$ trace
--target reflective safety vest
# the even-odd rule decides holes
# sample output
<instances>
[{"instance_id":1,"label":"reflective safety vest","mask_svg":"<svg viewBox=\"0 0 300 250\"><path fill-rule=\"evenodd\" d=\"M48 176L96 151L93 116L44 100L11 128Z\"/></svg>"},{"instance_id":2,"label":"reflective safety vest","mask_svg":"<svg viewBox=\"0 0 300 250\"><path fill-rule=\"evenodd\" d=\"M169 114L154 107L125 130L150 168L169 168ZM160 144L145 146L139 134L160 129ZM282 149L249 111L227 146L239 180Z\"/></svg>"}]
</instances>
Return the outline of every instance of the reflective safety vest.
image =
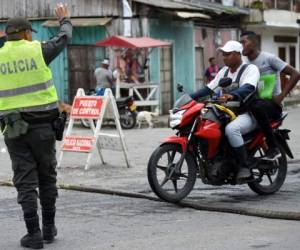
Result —
<instances>
[{"instance_id":1,"label":"reflective safety vest","mask_svg":"<svg viewBox=\"0 0 300 250\"><path fill-rule=\"evenodd\" d=\"M24 40L20 40L18 41L7 41L4 46L0 50L0 115L10 111L15 110L26 112L39 111L44 111L54 109L58 107L58 99L56 89L52 80L52 74L50 69L45 63L42 52L41 43L37 41L32 42Z\"/></svg>"}]
</instances>

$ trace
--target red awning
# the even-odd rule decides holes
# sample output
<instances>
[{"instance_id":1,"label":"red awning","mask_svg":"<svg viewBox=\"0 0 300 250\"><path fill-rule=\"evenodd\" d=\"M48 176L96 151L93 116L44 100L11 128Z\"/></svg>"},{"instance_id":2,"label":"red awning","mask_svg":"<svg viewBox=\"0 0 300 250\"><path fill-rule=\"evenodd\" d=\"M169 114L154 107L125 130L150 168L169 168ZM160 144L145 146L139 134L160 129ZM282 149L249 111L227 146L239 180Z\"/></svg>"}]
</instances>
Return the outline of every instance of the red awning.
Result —
<instances>
[{"instance_id":1,"label":"red awning","mask_svg":"<svg viewBox=\"0 0 300 250\"><path fill-rule=\"evenodd\" d=\"M104 40L96 42L97 47L98 46L109 46L121 48L145 48L160 47L169 46L172 44L171 43L163 41L162 41L148 37L143 37L131 38L120 36L111 36Z\"/></svg>"},{"instance_id":2,"label":"red awning","mask_svg":"<svg viewBox=\"0 0 300 250\"><path fill-rule=\"evenodd\" d=\"M6 33L5 32L0 30L0 38L7 36L6 35Z\"/></svg>"}]
</instances>

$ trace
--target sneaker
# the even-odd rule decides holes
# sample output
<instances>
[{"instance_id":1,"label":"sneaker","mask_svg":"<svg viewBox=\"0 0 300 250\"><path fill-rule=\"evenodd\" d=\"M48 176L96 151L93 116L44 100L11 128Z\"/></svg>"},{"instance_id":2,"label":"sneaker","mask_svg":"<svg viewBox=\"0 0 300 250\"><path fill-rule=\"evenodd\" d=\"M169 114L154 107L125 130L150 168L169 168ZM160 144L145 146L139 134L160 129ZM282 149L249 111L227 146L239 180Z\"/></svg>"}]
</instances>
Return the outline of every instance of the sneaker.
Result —
<instances>
[{"instance_id":1,"label":"sneaker","mask_svg":"<svg viewBox=\"0 0 300 250\"><path fill-rule=\"evenodd\" d=\"M281 153L278 148L269 148L267 151L265 156L261 158L262 160L273 161L274 161L281 156Z\"/></svg>"}]
</instances>

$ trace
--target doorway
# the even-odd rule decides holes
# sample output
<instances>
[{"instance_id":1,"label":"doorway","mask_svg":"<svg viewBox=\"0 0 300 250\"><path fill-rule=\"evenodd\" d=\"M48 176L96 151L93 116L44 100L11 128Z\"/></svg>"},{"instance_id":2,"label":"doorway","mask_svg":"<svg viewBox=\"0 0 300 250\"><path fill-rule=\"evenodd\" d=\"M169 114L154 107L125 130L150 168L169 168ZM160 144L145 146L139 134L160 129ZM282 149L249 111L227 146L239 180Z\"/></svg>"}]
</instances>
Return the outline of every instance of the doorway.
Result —
<instances>
[{"instance_id":1,"label":"doorway","mask_svg":"<svg viewBox=\"0 0 300 250\"><path fill-rule=\"evenodd\" d=\"M160 82L161 104L161 110L162 114L168 114L170 109L172 109L173 103L173 64L172 47L164 47L160 49Z\"/></svg>"},{"instance_id":2,"label":"doorway","mask_svg":"<svg viewBox=\"0 0 300 250\"><path fill-rule=\"evenodd\" d=\"M296 66L296 46L294 45L288 44L290 45L286 45L278 47L278 57L289 64L293 67L295 68ZM281 84L281 88L284 88L287 83L288 80L286 75L284 73L280 73Z\"/></svg>"},{"instance_id":3,"label":"doorway","mask_svg":"<svg viewBox=\"0 0 300 250\"><path fill-rule=\"evenodd\" d=\"M94 77L94 71L96 67L99 67L101 61L105 56L105 50L99 47L87 45L79 45L81 46L73 45L69 45L68 48L68 65L69 69L68 73L69 77L69 84L68 88L69 92L68 91L69 102L72 103L73 99L76 94L78 88L82 88L86 91L95 88L96 85Z\"/></svg>"},{"instance_id":4,"label":"doorway","mask_svg":"<svg viewBox=\"0 0 300 250\"><path fill-rule=\"evenodd\" d=\"M203 47L195 47L195 84L195 88L196 90L202 88L204 84L204 73L205 69L204 62L204 51Z\"/></svg>"}]
</instances>

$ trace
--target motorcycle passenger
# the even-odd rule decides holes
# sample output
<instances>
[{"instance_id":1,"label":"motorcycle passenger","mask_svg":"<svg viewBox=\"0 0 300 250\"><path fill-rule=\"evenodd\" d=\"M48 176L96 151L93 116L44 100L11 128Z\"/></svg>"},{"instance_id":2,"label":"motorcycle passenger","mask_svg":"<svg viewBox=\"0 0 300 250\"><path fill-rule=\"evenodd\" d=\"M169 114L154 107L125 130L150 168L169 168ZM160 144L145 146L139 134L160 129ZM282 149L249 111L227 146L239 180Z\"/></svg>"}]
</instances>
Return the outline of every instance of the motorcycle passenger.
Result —
<instances>
[{"instance_id":1,"label":"motorcycle passenger","mask_svg":"<svg viewBox=\"0 0 300 250\"><path fill-rule=\"evenodd\" d=\"M276 145L276 141L270 123L269 119L279 119L282 113L282 107L281 103L286 95L290 92L300 79L300 73L288 64L272 54L263 51L259 51L257 46L258 44L258 36L253 32L249 31L241 34L241 42L243 46L243 55L247 57L246 60L251 63L259 67L260 72L263 83L262 87L258 86L259 99L254 100L251 104L250 109L251 112L258 122L259 127L261 128L266 138L268 149L264 158L266 160L275 160L280 154L280 152ZM284 85L281 91L280 72L290 76L288 83Z\"/></svg>"},{"instance_id":2,"label":"motorcycle passenger","mask_svg":"<svg viewBox=\"0 0 300 250\"><path fill-rule=\"evenodd\" d=\"M211 94L212 93L218 93L221 89L217 86L221 78L228 77L234 81L229 87L229 92L221 94L219 98L221 102L232 101L243 101L249 94L253 93L256 89L260 76L258 68L255 65L242 63L242 54L243 48L241 43L232 40L227 42L224 46L218 49L223 55L223 59L225 66L220 70L212 81L201 89L191 94L191 97L196 100L200 98ZM256 128L256 121L253 116L246 112L245 112L238 115L236 119L230 122L225 129L225 134L230 144L233 148L238 159L239 169L237 176L237 181L241 181L249 179L252 176L247 161L247 152L242 135L250 132Z\"/></svg>"}]
</instances>

